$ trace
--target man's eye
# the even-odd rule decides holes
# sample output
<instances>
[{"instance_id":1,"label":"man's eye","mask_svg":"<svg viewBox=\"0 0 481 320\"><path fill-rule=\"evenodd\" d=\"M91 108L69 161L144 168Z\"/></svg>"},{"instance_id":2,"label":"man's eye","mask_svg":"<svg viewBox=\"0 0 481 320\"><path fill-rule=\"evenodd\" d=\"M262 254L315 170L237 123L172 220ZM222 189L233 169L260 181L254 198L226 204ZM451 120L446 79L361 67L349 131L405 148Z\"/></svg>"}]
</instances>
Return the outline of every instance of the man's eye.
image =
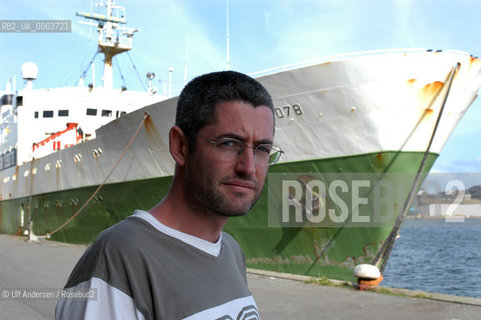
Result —
<instances>
[{"instance_id":1,"label":"man's eye","mask_svg":"<svg viewBox=\"0 0 481 320\"><path fill-rule=\"evenodd\" d=\"M269 154L271 150L272 147L269 145L260 145L256 147L256 151L259 152Z\"/></svg>"},{"instance_id":2,"label":"man's eye","mask_svg":"<svg viewBox=\"0 0 481 320\"><path fill-rule=\"evenodd\" d=\"M222 140L224 141L219 141L217 145L218 145L218 147L226 149L231 149L236 148L240 145L239 144L236 140Z\"/></svg>"}]
</instances>

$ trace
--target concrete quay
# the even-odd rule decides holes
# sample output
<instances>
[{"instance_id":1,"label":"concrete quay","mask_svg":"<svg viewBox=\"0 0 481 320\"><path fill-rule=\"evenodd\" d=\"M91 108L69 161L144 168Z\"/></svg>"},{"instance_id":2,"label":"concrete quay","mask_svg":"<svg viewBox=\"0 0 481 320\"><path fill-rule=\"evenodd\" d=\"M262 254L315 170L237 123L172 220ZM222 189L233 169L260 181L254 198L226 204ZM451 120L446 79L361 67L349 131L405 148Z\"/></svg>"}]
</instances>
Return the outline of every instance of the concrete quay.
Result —
<instances>
[{"instance_id":1,"label":"concrete quay","mask_svg":"<svg viewBox=\"0 0 481 320\"><path fill-rule=\"evenodd\" d=\"M404 290L396 291L407 296L397 296L337 287L306 283L311 278L300 276L248 269L248 279L250 288L256 300L262 319L387 319L479 319L481 311L481 299L468 298L427 293L430 299L410 297L420 293ZM53 319L57 297L73 267L87 247L83 245L73 245L42 240L38 243L27 243L20 237L0 234L0 319L21 319L30 320ZM34 294L31 298L20 297L26 293Z\"/></svg>"}]
</instances>

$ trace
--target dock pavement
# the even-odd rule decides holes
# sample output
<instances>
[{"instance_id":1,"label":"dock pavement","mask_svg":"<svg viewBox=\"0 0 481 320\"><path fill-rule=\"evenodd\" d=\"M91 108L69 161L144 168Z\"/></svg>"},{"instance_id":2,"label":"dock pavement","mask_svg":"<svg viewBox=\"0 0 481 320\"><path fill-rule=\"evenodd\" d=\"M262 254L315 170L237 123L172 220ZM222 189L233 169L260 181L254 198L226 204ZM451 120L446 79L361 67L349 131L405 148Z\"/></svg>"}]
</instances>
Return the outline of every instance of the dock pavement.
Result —
<instances>
[{"instance_id":1,"label":"dock pavement","mask_svg":"<svg viewBox=\"0 0 481 320\"><path fill-rule=\"evenodd\" d=\"M455 320L481 319L481 299L467 298L427 293L432 299L409 297L417 294L404 290L405 295L398 296L345 288L306 283L306 277L248 269L249 286L256 300L262 319L370 319L442 319ZM31 320L53 319L57 298L73 267L88 246L67 244L43 240L38 243L28 243L21 237L0 234L0 319L18 319Z\"/></svg>"}]
</instances>

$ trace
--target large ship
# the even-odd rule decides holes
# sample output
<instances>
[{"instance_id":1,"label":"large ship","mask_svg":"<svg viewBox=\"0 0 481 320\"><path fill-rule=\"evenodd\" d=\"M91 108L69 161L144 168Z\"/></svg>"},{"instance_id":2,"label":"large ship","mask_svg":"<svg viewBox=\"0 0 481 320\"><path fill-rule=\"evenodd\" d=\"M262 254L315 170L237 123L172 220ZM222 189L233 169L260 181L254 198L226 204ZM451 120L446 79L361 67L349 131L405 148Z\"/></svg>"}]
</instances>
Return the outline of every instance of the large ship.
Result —
<instances>
[{"instance_id":1,"label":"large ship","mask_svg":"<svg viewBox=\"0 0 481 320\"><path fill-rule=\"evenodd\" d=\"M300 220L290 224L277 223L276 216L282 209L275 200L283 176L302 182L304 197L316 198L319 207L319 192L314 196L304 187L317 176L375 174L377 179L391 181L397 173L410 181L395 191L403 200L393 204L397 217L403 215L410 198L419 187L424 173L428 173L451 133L477 96L481 83L481 61L464 52L416 49L379 51L346 55L286 66L252 75L268 89L274 100L276 122L275 143L285 150L280 162L270 168L270 178L258 203L246 217L231 219L225 229L236 238L244 250L249 267L341 279L351 279L354 265L372 261L392 234L398 220L392 219L382 224L351 225L344 223L326 225L305 220L312 212L303 207ZM1 96L0 163L0 232L10 234L23 233L28 224L33 222L33 232L56 241L88 244L101 231L128 216L136 209L150 209L167 193L175 166L168 149L168 131L174 122L177 97L158 94L150 86L146 93L112 88L112 57L132 48L134 29L127 28L124 20L114 14L121 8L108 1L106 15L78 14L96 21L99 33L99 51L105 54L104 87L90 85L43 89L35 89L33 83L37 76L36 66L30 63L23 66L24 88L17 91L10 82ZM279 202L296 201L290 189L279 196Z\"/></svg>"}]
</instances>

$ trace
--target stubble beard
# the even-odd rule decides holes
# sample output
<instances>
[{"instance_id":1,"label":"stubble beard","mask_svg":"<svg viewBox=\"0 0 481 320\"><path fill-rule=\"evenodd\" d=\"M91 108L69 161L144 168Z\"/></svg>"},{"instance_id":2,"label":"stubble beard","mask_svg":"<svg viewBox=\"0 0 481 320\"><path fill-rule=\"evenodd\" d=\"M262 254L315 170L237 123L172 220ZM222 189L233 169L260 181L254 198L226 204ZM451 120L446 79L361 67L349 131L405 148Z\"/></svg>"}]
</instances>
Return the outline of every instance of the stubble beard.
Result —
<instances>
[{"instance_id":1,"label":"stubble beard","mask_svg":"<svg viewBox=\"0 0 481 320\"><path fill-rule=\"evenodd\" d=\"M186 168L185 181L185 190L187 195L191 200L193 206L201 212L211 212L226 217L244 216L255 204L260 196L260 188L259 184L254 178L246 177L241 177L237 175L234 177L225 177L218 181L210 178L214 175L208 174L212 171L200 165L194 165ZM229 200L225 194L223 194L219 188L224 182L234 178L248 181L254 184L254 197L250 200L244 200L245 194L239 193L234 193L234 199Z\"/></svg>"}]
</instances>

